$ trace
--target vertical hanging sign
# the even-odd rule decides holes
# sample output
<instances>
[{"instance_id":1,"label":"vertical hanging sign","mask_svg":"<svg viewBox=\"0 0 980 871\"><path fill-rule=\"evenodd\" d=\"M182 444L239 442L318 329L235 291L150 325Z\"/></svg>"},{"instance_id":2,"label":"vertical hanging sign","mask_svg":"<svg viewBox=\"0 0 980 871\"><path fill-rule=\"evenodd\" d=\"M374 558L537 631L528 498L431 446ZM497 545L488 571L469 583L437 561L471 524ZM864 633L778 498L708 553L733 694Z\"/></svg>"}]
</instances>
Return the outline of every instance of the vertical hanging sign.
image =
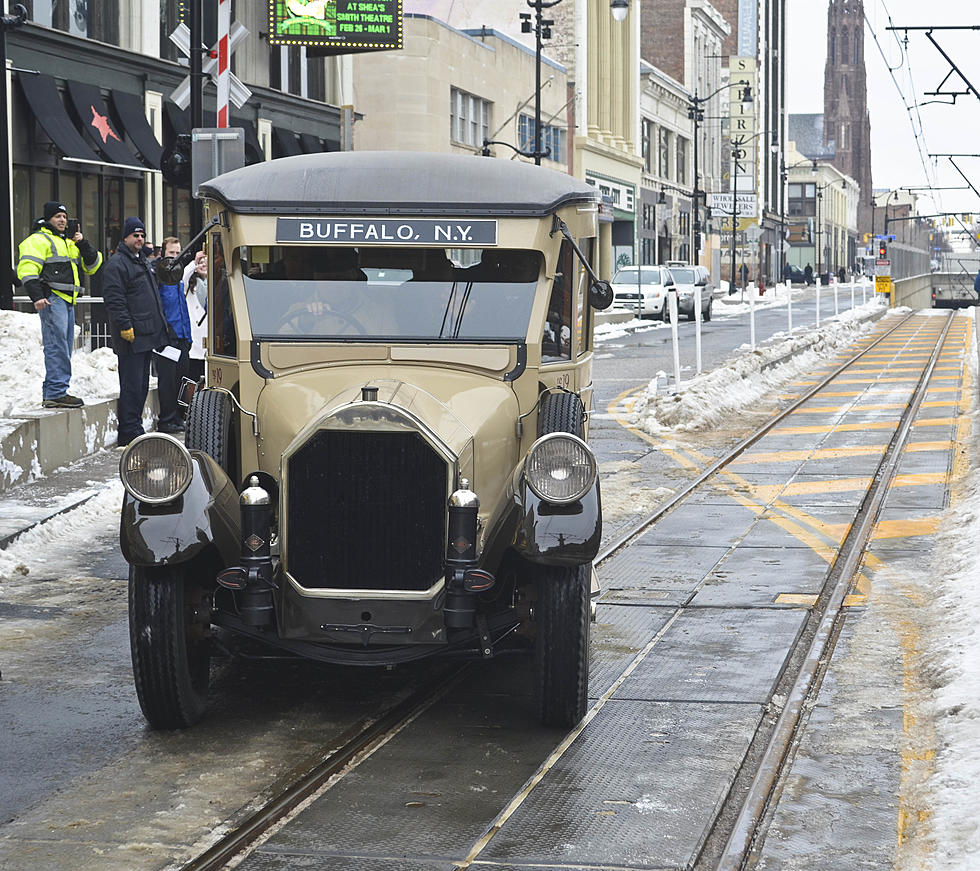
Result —
<instances>
[{"instance_id":1,"label":"vertical hanging sign","mask_svg":"<svg viewBox=\"0 0 980 871\"><path fill-rule=\"evenodd\" d=\"M733 161L732 176L736 183L735 192L753 193L757 190L756 173L756 157L758 146L756 139L756 109L758 105L757 74L756 58L752 57L731 57L729 66L731 83L730 118L730 135Z\"/></svg>"},{"instance_id":2,"label":"vertical hanging sign","mask_svg":"<svg viewBox=\"0 0 980 871\"><path fill-rule=\"evenodd\" d=\"M217 128L228 128L228 109L230 82L230 54L229 45L231 0L219 0L218 5L217 54Z\"/></svg>"}]
</instances>

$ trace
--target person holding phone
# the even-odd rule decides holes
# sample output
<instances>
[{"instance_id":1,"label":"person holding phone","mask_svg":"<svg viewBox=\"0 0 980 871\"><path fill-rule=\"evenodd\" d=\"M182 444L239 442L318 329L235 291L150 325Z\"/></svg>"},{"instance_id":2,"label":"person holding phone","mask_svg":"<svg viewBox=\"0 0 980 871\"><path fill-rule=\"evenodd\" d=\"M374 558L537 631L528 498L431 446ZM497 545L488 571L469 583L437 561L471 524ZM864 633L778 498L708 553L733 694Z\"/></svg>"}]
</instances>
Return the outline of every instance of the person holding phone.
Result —
<instances>
[{"instance_id":1,"label":"person holding phone","mask_svg":"<svg viewBox=\"0 0 980 871\"><path fill-rule=\"evenodd\" d=\"M42 406L48 408L76 408L84 405L83 399L67 393L71 377L71 357L74 346L75 302L81 290L79 270L89 275L94 274L102 264L102 254L84 238L77 220L69 224L66 205L57 201L48 201L43 206L43 224L20 243L17 275L40 317L45 366L45 378L42 384Z\"/></svg>"}]
</instances>

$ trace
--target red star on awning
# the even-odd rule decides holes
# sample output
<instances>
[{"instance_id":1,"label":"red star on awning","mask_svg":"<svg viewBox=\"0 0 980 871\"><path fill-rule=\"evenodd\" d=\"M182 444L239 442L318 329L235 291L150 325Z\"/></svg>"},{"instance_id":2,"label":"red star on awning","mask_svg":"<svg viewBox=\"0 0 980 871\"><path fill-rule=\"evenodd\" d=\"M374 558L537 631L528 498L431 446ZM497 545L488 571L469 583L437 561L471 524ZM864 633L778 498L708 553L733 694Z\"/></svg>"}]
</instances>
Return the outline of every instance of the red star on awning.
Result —
<instances>
[{"instance_id":1,"label":"red star on awning","mask_svg":"<svg viewBox=\"0 0 980 871\"><path fill-rule=\"evenodd\" d=\"M109 119L104 115L99 114L96 110L94 106L90 106L93 116L91 124L101 135L104 144L107 140L108 136L111 136L118 141L121 141L119 136L111 129Z\"/></svg>"}]
</instances>

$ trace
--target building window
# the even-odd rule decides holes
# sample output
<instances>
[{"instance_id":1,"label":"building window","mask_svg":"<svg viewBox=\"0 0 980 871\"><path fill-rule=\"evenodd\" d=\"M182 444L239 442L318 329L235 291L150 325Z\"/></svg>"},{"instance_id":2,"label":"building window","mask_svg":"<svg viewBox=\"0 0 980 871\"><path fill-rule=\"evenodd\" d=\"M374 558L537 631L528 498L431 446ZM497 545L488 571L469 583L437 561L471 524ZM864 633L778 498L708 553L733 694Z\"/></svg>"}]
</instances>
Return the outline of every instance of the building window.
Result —
<instances>
[{"instance_id":1,"label":"building window","mask_svg":"<svg viewBox=\"0 0 980 871\"><path fill-rule=\"evenodd\" d=\"M656 213L656 209L654 205L649 203L644 203L642 207L642 228L645 230L653 230L655 227Z\"/></svg>"},{"instance_id":2,"label":"building window","mask_svg":"<svg viewBox=\"0 0 980 871\"><path fill-rule=\"evenodd\" d=\"M670 139L670 132L666 129L662 127L658 129L658 174L661 178L668 179L669 175Z\"/></svg>"},{"instance_id":3,"label":"building window","mask_svg":"<svg viewBox=\"0 0 980 871\"><path fill-rule=\"evenodd\" d=\"M680 136L676 136L676 179L679 184L686 184L687 150L687 140Z\"/></svg>"},{"instance_id":4,"label":"building window","mask_svg":"<svg viewBox=\"0 0 980 871\"><path fill-rule=\"evenodd\" d=\"M813 183L802 184L788 184L788 215L797 217L802 216L816 216L816 207L815 199L817 186Z\"/></svg>"},{"instance_id":5,"label":"building window","mask_svg":"<svg viewBox=\"0 0 980 871\"><path fill-rule=\"evenodd\" d=\"M35 0L27 4L30 18L32 22L66 32L73 36L94 39L114 45L119 45L119 0Z\"/></svg>"},{"instance_id":6,"label":"building window","mask_svg":"<svg viewBox=\"0 0 980 871\"><path fill-rule=\"evenodd\" d=\"M641 239L641 265L651 265L655 263L655 239L646 237Z\"/></svg>"},{"instance_id":7,"label":"building window","mask_svg":"<svg viewBox=\"0 0 980 871\"><path fill-rule=\"evenodd\" d=\"M451 125L450 138L452 142L479 148L483 147L483 140L489 138L491 118L491 102L452 87L451 94L450 121Z\"/></svg>"},{"instance_id":8,"label":"building window","mask_svg":"<svg viewBox=\"0 0 980 871\"><path fill-rule=\"evenodd\" d=\"M642 152L644 171L648 173L653 173L652 140L655 134L655 125L649 120L644 118L642 121Z\"/></svg>"},{"instance_id":9,"label":"building window","mask_svg":"<svg viewBox=\"0 0 980 871\"><path fill-rule=\"evenodd\" d=\"M566 154L567 133L566 129L548 124L542 124L541 151L546 153L550 147L547 159L559 162L565 162ZM518 148L528 153L533 153L535 149L534 133L535 127L533 118L523 114L518 118ZM482 139L478 144L482 146Z\"/></svg>"}]
</instances>

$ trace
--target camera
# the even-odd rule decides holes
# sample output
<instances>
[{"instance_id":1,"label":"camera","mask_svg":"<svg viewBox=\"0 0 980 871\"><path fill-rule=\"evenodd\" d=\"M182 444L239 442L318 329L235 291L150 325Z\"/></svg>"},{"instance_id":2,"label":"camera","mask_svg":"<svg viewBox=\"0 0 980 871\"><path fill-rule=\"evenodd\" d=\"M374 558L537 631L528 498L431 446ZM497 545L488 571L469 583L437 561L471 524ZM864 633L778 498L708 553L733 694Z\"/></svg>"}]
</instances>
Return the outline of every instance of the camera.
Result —
<instances>
[{"instance_id":1,"label":"camera","mask_svg":"<svg viewBox=\"0 0 980 871\"><path fill-rule=\"evenodd\" d=\"M69 219L66 226L66 238L73 238L75 234L79 231L80 225L80 221L77 219Z\"/></svg>"}]
</instances>

